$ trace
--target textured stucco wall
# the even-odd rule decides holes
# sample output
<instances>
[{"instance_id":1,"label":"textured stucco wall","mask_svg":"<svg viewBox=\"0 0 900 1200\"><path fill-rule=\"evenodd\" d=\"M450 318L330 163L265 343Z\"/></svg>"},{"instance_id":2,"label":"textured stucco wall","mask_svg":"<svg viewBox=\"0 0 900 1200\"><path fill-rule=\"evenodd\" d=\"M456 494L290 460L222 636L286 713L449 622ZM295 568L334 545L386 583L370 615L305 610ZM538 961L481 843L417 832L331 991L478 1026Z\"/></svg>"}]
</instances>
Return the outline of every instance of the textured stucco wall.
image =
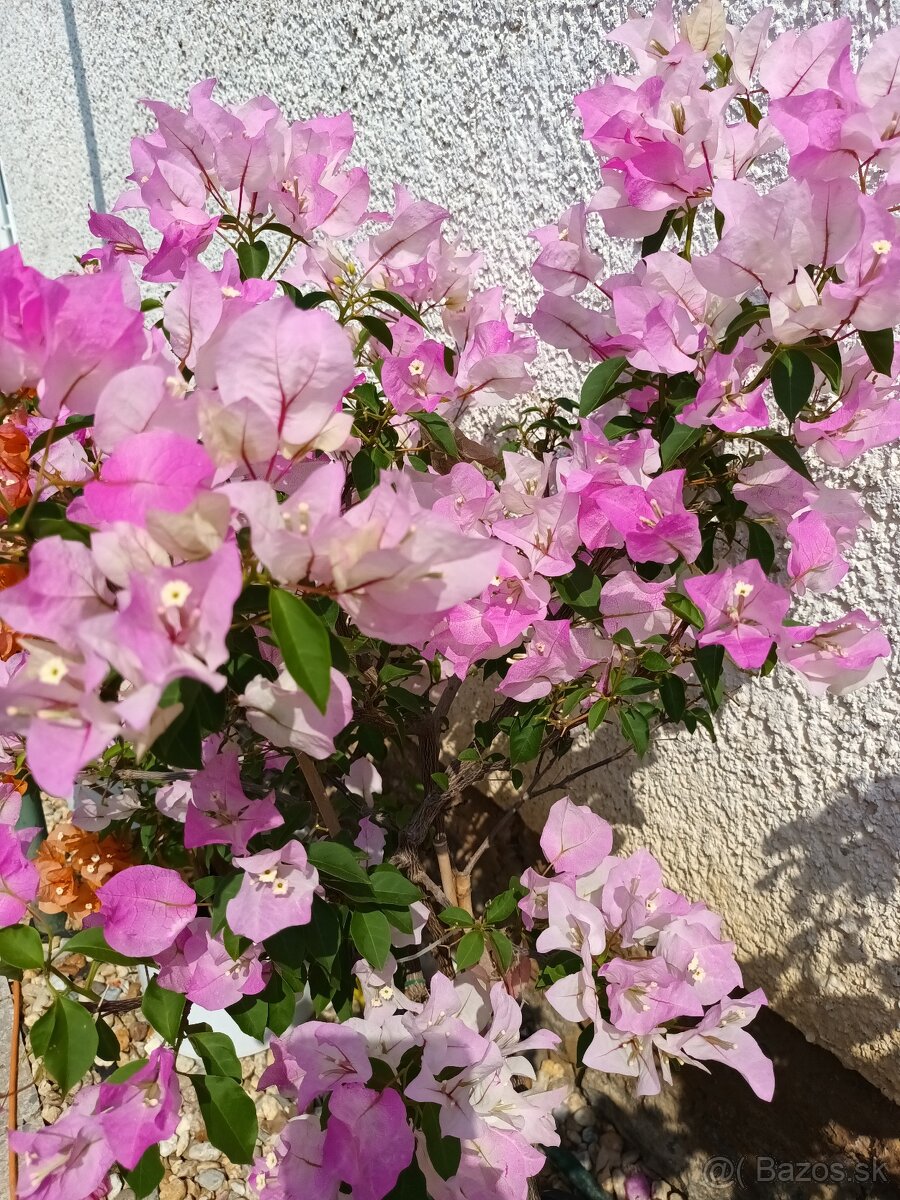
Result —
<instances>
[{"instance_id":1,"label":"textured stucco wall","mask_svg":"<svg viewBox=\"0 0 900 1200\"><path fill-rule=\"evenodd\" d=\"M351 108L359 123L358 159L369 162L382 201L394 179L451 208L473 243L486 248L489 276L504 283L524 312L536 297L524 234L593 190L596 168L579 142L570 99L600 72L624 61L600 36L626 16L624 0L318 0L245 0L240 4L192 0L22 0L6 3L0 23L0 145L24 251L44 269L64 269L87 243L82 229L86 207L100 192L114 198L126 169L128 138L147 123L135 99L147 94L179 102L189 84L215 73L228 100L268 90L292 115ZM847 700L813 701L788 677L741 687L722 723L718 746L684 736L657 746L640 767L618 765L575 791L619 823L625 842L650 844L681 887L723 909L745 956L748 982L764 985L779 1011L900 1099L900 698L896 660L892 676ZM900 454L895 450L870 459L855 476L876 521L857 546L854 571L825 616L858 602L883 621L900 647ZM863 36L900 21L899 5L875 0L780 0L781 19L826 19L844 12L857 18ZM550 364L554 385L576 389L580 372ZM737 22L759 6L742 0L730 10ZM602 746L578 751L573 767L602 752Z\"/></svg>"}]
</instances>

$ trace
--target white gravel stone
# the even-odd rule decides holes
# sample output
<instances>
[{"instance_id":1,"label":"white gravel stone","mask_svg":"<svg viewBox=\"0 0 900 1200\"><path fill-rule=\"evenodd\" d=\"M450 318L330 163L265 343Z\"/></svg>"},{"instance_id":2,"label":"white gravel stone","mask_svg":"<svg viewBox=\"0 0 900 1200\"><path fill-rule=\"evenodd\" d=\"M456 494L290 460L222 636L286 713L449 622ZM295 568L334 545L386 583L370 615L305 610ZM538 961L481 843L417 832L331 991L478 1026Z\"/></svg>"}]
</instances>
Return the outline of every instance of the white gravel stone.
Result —
<instances>
[{"instance_id":1,"label":"white gravel stone","mask_svg":"<svg viewBox=\"0 0 900 1200\"><path fill-rule=\"evenodd\" d=\"M214 1190L221 1186L225 1181L225 1175L221 1170L215 1169L207 1169L196 1175L196 1181L200 1186L209 1190Z\"/></svg>"},{"instance_id":2,"label":"white gravel stone","mask_svg":"<svg viewBox=\"0 0 900 1200\"><path fill-rule=\"evenodd\" d=\"M187 1159L199 1162L216 1162L221 1158L221 1154L219 1150L208 1141L198 1141L189 1147L186 1153Z\"/></svg>"}]
</instances>

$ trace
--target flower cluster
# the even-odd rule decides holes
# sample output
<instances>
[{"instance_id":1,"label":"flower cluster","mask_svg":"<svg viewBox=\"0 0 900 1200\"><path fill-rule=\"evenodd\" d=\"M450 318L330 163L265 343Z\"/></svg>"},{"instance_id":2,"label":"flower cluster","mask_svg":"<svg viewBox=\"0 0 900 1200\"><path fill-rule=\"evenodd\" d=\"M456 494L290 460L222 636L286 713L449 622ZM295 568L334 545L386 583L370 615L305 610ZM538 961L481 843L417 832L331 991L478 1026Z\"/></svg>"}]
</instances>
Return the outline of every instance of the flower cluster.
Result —
<instances>
[{"instance_id":1,"label":"flower cluster","mask_svg":"<svg viewBox=\"0 0 900 1200\"><path fill-rule=\"evenodd\" d=\"M490 987L479 971L461 972L454 981L437 973L426 1004L411 1002L393 982L397 965L391 957L378 972L363 962L355 966L364 996L364 1014L341 1025L312 1021L273 1041L274 1064L263 1074L260 1086L273 1085L296 1101L298 1115L288 1122L269 1161L258 1161L249 1179L258 1194L277 1198L312 1194L337 1198L342 1183L373 1200L384 1200L405 1170L426 1183L428 1195L440 1200L469 1195L525 1196L528 1179L540 1170L544 1158L534 1147L559 1144L552 1111L566 1093L516 1089L515 1080L535 1078L526 1051L554 1047L560 1039L546 1029L521 1038L522 1011L501 982ZM327 1096L327 1115L315 1110Z\"/></svg>"},{"instance_id":2,"label":"flower cluster","mask_svg":"<svg viewBox=\"0 0 900 1200\"><path fill-rule=\"evenodd\" d=\"M109 214L92 213L79 272L47 279L11 248L0 253L0 956L4 971L42 970L63 988L32 1030L32 1046L65 1092L89 1070L116 1017L57 959L68 954L151 969L143 1013L168 1046L132 1075L82 1089L53 1131L15 1136L29 1200L102 1196L110 1170L151 1179L178 1100L170 1056L188 1037L207 1070L192 1080L210 1133L235 1161L253 1162L258 1125L232 1055L191 1009L225 1010L246 1034L277 1038L268 1080L298 1104L273 1161L252 1168L266 1194L385 1197L398 1185L414 1200L522 1200L552 1138L552 1099L530 1090L526 1048L550 1048L547 1032L519 1041L522 993L534 978L557 1013L582 1025L582 1061L655 1092L677 1064L729 1064L767 1099L772 1069L745 1027L764 999L733 997L742 977L718 916L661 885L661 866L645 851L617 858L607 824L564 799L554 805L542 842L551 873L520 869L501 894L487 897L453 809L475 783L505 778L524 800L567 792L566 749L602 725L640 756L660 725L712 736L727 678L786 667L815 695L844 693L883 675L890 649L877 621L856 608L821 622L812 605L844 581L856 535L871 522L862 498L833 474L900 435L893 324L900 302L897 176L900 33L885 33L855 65L846 20L769 38L767 9L738 31L715 0L703 0L679 21L665 3L612 34L633 52L636 71L603 80L577 99L586 139L599 158L600 190L533 234L541 297L528 321L513 313L441 208L397 186L391 212L374 212L348 114L292 122L265 96L233 109L215 101L213 80L192 88L185 111L150 101L155 130L133 142L131 186ZM540 339L581 363L578 395L541 400L530 372ZM29 858L34 831L16 829L24 791L67 799L73 816ZM607 275L593 225L642 245L631 272ZM471 677L490 683L474 721L458 722L460 686ZM474 441L470 411L494 404L504 443ZM452 723L474 732L451 752L441 738ZM137 208L153 232L145 238L120 214ZM302 995L320 1019L294 1024Z\"/></svg>"},{"instance_id":3,"label":"flower cluster","mask_svg":"<svg viewBox=\"0 0 900 1200\"><path fill-rule=\"evenodd\" d=\"M535 942L538 953L556 953L545 995L552 1007L567 1020L591 1023L582 1062L598 1070L636 1077L639 1096L660 1091L660 1075L669 1082L672 1062L700 1066L703 1060L722 1062L740 1072L760 1098L770 1101L774 1088L773 1066L744 1028L766 1001L760 990L738 999L729 994L743 983L732 943L721 938L722 917L662 885L661 865L644 849L624 858L611 854L612 830L600 817L564 798L553 805L540 842L553 874L541 875L529 868L521 880L529 894L520 903L527 927L543 926Z\"/></svg>"}]
</instances>

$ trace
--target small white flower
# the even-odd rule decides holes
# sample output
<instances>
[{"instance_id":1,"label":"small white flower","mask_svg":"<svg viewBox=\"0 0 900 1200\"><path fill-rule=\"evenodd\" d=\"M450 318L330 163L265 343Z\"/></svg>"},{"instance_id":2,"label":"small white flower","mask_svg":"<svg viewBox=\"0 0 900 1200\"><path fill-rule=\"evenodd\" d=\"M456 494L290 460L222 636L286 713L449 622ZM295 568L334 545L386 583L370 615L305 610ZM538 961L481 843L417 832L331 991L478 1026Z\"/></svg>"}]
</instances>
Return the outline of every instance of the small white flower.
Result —
<instances>
[{"instance_id":1,"label":"small white flower","mask_svg":"<svg viewBox=\"0 0 900 1200\"><path fill-rule=\"evenodd\" d=\"M891 242L885 239L881 239L873 241L872 246L873 251L878 255L882 256L888 254L892 247Z\"/></svg>"},{"instance_id":2,"label":"small white flower","mask_svg":"<svg viewBox=\"0 0 900 1200\"><path fill-rule=\"evenodd\" d=\"M39 676L40 682L50 685L56 685L60 683L68 673L68 667L64 660L58 656L53 656L45 661L41 666L39 670Z\"/></svg>"},{"instance_id":3,"label":"small white flower","mask_svg":"<svg viewBox=\"0 0 900 1200\"><path fill-rule=\"evenodd\" d=\"M191 586L183 580L172 580L164 585L160 593L162 604L166 607L180 608L184 606L192 590Z\"/></svg>"}]
</instances>

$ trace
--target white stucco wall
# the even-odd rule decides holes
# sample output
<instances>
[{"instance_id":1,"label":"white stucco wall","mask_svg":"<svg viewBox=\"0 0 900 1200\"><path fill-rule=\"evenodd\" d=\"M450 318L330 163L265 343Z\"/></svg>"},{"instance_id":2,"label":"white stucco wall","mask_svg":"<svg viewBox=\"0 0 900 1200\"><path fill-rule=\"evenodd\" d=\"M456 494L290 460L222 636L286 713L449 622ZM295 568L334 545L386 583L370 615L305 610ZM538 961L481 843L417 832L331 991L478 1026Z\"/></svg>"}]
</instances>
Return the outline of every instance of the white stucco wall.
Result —
<instances>
[{"instance_id":1,"label":"white stucco wall","mask_svg":"<svg viewBox=\"0 0 900 1200\"><path fill-rule=\"evenodd\" d=\"M191 82L215 73L229 101L267 90L293 116L350 108L358 119L358 159L368 161L382 201L393 179L450 208L473 243L486 249L489 273L526 312L536 297L525 233L592 191L597 174L572 118L572 95L622 59L600 36L626 16L624 0L245 0L240 4L195 0L16 0L0 16L0 146L25 255L44 269L66 269L87 243L82 226L87 206L101 189L111 202L128 167L128 139L147 122L135 99L147 94L179 103ZM812 701L792 679L782 677L742 688L721 723L719 746L686 736L658 745L640 767L620 765L573 791L617 822L627 844L649 843L681 887L724 911L746 960L748 983L764 985L778 1010L900 1100L900 678L897 655L889 679L846 700ZM896 449L870 458L855 475L876 522L860 539L853 573L822 615L832 616L857 602L883 621L900 648L900 454ZM900 21L900 4L870 0L780 0L781 18L798 21L852 14L864 36ZM730 10L737 22L759 6L742 0ZM583 372L565 368L560 377L573 392ZM85 73L73 73L73 26Z\"/></svg>"}]
</instances>

